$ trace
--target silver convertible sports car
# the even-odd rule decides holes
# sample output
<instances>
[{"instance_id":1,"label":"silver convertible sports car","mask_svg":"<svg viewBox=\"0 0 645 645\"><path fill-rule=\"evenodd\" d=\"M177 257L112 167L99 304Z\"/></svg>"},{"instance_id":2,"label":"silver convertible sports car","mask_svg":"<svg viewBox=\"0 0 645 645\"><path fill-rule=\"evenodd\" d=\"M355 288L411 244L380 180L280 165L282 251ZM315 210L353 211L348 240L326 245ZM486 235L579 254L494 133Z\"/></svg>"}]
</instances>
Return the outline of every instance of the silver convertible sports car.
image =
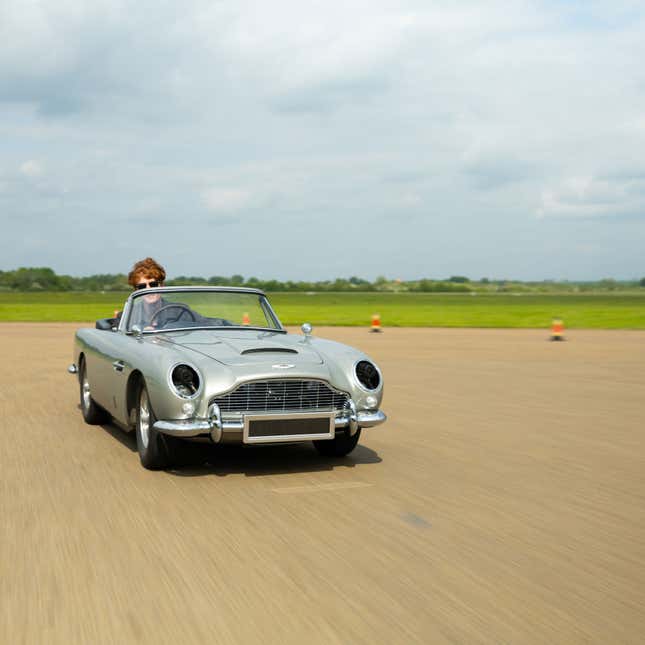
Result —
<instances>
[{"instance_id":1,"label":"silver convertible sports car","mask_svg":"<svg viewBox=\"0 0 645 645\"><path fill-rule=\"evenodd\" d=\"M80 407L86 423L99 424L112 420L127 431L134 431L142 465L153 470L171 465L176 442L185 439L218 443L239 443L252 444L311 441L322 456L344 456L355 448L362 430L383 423L387 417L380 409L384 383L379 369L369 357L348 345L312 337L310 324L302 325L303 335L290 334L284 329L263 292L254 289L207 287L161 287L132 292L119 319L98 320L95 328L78 329L75 337L73 361L68 370L79 377Z\"/></svg>"}]
</instances>

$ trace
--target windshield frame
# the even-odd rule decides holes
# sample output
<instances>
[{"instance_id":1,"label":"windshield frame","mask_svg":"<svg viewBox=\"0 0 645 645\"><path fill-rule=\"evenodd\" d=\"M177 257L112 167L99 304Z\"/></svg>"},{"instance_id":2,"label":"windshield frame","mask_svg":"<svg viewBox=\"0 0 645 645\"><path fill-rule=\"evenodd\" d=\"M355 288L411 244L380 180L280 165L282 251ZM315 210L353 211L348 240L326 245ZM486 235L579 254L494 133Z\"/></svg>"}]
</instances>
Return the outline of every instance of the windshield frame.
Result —
<instances>
[{"instance_id":1,"label":"windshield frame","mask_svg":"<svg viewBox=\"0 0 645 645\"><path fill-rule=\"evenodd\" d=\"M272 308L265 293L258 289L239 287L215 287L193 286L172 286L166 287L149 288L133 291L126 301L118 330L128 335L136 334L133 330L129 328L130 320L133 309L133 303L136 298L155 293L185 293L208 292L252 294L257 295L259 299L259 304L265 314L277 327L270 327L247 325L197 326L181 327L175 327L167 329L141 330L143 335L153 335L161 333L169 333L179 331L206 330L251 330L286 334L287 330L283 326L275 312Z\"/></svg>"}]
</instances>

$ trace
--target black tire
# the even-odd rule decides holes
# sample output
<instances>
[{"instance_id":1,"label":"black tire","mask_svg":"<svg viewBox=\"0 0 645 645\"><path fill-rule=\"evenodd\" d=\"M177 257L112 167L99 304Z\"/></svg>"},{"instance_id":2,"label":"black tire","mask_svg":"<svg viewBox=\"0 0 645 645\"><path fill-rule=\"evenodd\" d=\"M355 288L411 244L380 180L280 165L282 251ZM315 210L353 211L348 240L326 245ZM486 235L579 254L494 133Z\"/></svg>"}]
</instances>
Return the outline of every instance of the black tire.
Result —
<instances>
[{"instance_id":1,"label":"black tire","mask_svg":"<svg viewBox=\"0 0 645 645\"><path fill-rule=\"evenodd\" d=\"M91 395L91 390L86 368L85 359L80 362L79 379L80 401L80 406L82 413L85 422L92 425L98 425L106 423L110 421L110 415L94 401Z\"/></svg>"},{"instance_id":2,"label":"black tire","mask_svg":"<svg viewBox=\"0 0 645 645\"><path fill-rule=\"evenodd\" d=\"M348 433L340 433L332 440L318 440L313 442L314 446L320 455L328 457L343 457L353 451L359 440L361 433L360 427L353 436Z\"/></svg>"},{"instance_id":3,"label":"black tire","mask_svg":"<svg viewBox=\"0 0 645 645\"><path fill-rule=\"evenodd\" d=\"M170 458L167 441L163 434L152 428L156 418L151 406L146 385L142 382L137 397L136 420L136 441L141 463L146 469L155 470L167 468L170 464Z\"/></svg>"}]
</instances>

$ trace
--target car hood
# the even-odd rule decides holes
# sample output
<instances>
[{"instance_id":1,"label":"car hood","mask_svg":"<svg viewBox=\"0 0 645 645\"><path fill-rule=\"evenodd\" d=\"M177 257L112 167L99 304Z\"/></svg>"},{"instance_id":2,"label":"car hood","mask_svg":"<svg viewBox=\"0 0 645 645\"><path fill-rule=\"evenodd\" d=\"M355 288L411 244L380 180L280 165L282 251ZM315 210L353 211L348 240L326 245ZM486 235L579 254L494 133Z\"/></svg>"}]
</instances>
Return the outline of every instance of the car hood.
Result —
<instances>
[{"instance_id":1,"label":"car hood","mask_svg":"<svg viewBox=\"0 0 645 645\"><path fill-rule=\"evenodd\" d=\"M224 331L200 330L193 330L168 334L165 339L176 348L180 347L197 352L226 365L237 366L265 365L269 363L292 365L296 367L306 367L314 365L320 365L324 362L320 354L300 337L278 333L253 330L228 330Z\"/></svg>"}]
</instances>

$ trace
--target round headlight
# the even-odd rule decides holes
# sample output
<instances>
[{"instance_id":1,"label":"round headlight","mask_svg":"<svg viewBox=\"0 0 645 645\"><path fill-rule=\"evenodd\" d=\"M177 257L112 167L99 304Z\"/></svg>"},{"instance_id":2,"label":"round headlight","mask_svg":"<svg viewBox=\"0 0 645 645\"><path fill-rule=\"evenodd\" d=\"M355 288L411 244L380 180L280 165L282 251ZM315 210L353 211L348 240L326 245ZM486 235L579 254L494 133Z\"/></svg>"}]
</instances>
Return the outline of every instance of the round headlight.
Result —
<instances>
[{"instance_id":1,"label":"round headlight","mask_svg":"<svg viewBox=\"0 0 645 645\"><path fill-rule=\"evenodd\" d=\"M367 390L374 390L379 387L381 380L380 373L374 364L368 361L359 361L355 367L355 372L359 383Z\"/></svg>"},{"instance_id":2,"label":"round headlight","mask_svg":"<svg viewBox=\"0 0 645 645\"><path fill-rule=\"evenodd\" d=\"M199 375L195 369L188 365L184 364L179 364L174 367L171 373L171 382L177 394L184 398L192 398L198 393L200 386L200 380Z\"/></svg>"}]
</instances>

